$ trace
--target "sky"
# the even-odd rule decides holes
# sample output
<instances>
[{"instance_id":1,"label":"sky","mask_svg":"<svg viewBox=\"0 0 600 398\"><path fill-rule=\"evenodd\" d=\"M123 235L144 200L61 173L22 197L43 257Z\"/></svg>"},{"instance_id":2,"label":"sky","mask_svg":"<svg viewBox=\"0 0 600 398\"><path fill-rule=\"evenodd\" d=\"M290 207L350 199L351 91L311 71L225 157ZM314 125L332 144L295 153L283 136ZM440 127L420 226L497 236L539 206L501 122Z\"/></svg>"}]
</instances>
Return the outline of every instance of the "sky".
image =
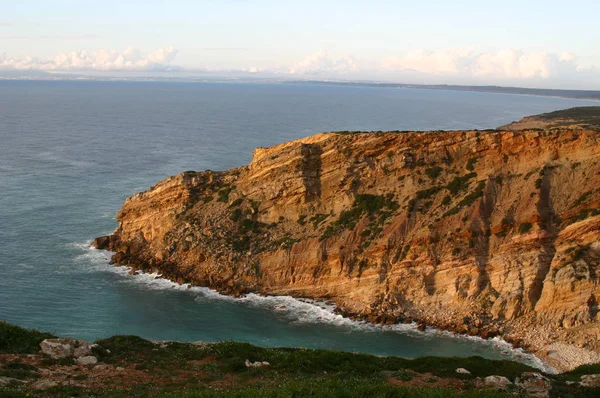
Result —
<instances>
[{"instance_id":1,"label":"sky","mask_svg":"<svg viewBox=\"0 0 600 398\"><path fill-rule=\"evenodd\" d=\"M42 71L55 73L146 74L165 74L264 77L281 79L364 80L427 84L489 84L555 88L600 89L600 0L544 1L533 0L475 1L448 0L394 1L347 1L187 0L156 1L152 0L89 1L85 0L0 0L0 71Z\"/></svg>"}]
</instances>

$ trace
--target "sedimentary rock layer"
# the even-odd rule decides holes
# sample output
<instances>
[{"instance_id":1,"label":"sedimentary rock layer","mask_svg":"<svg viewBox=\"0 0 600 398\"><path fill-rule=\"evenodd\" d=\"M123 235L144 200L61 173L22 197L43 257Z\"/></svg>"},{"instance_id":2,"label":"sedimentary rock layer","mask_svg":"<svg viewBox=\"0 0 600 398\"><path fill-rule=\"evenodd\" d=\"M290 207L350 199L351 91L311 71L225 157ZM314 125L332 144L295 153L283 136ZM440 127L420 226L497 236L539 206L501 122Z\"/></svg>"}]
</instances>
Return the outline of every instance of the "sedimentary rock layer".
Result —
<instances>
[{"instance_id":1,"label":"sedimentary rock layer","mask_svg":"<svg viewBox=\"0 0 600 398\"><path fill-rule=\"evenodd\" d=\"M544 330L546 337L599 350L598 295L598 263L600 259L600 135L595 129L557 127L542 130L427 132L326 133L256 151L249 166L221 172L184 172L128 199L118 214L119 225L112 236L97 238L95 246L114 251L113 262L159 273L176 281L208 286L229 294L253 292L333 299L344 313L382 323L414 320L483 336L498 334L527 340L526 335Z\"/></svg>"}]
</instances>

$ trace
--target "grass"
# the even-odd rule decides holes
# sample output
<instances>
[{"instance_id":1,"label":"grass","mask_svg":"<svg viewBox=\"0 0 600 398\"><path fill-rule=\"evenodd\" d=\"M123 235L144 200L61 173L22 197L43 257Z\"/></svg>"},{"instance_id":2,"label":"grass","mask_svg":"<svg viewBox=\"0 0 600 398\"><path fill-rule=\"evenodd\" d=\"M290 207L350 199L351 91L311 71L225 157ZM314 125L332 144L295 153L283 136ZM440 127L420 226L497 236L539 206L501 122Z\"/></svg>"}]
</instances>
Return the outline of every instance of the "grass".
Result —
<instances>
[{"instance_id":1,"label":"grass","mask_svg":"<svg viewBox=\"0 0 600 398\"><path fill-rule=\"evenodd\" d=\"M39 344L45 339L50 338L54 338L55 336L49 333L42 332L32 329L26 329L0 321L0 352L15 354L24 354L37 353L39 350Z\"/></svg>"},{"instance_id":2,"label":"grass","mask_svg":"<svg viewBox=\"0 0 600 398\"><path fill-rule=\"evenodd\" d=\"M64 397L129 397L194 398L198 397L207 398L278 398L305 397L360 398L366 397L373 398L496 398L512 396L505 392L488 390L479 390L463 391L454 389L429 386L424 387L399 386L388 383L384 378L372 379L350 379L343 377L334 377L322 376L317 378L294 380L285 380L275 383L268 383L230 389L206 386L195 386L183 387L174 383L170 385L138 385L131 388L95 391L91 392L73 386L62 386L49 389L42 395L20 391L16 389L0 389L1 397L15 398L39 396Z\"/></svg>"},{"instance_id":3,"label":"grass","mask_svg":"<svg viewBox=\"0 0 600 398\"><path fill-rule=\"evenodd\" d=\"M0 368L0 376L13 378L22 380L25 379L34 379L40 377L36 367L27 364L23 364L20 360L14 360Z\"/></svg>"},{"instance_id":4,"label":"grass","mask_svg":"<svg viewBox=\"0 0 600 398\"><path fill-rule=\"evenodd\" d=\"M382 398L448 398L461 397L476 398L508 397L509 394L490 391L475 391L465 392L433 387L413 387L395 386L382 380L373 380L365 379L349 380L341 378L323 378L312 380L288 381L280 384L276 389L271 389L259 387L252 387L244 389L225 392L221 391L207 390L187 393L182 395L176 394L166 394L158 396L165 397L218 397L255 398L314 397L330 397L361 398L365 397Z\"/></svg>"},{"instance_id":5,"label":"grass","mask_svg":"<svg viewBox=\"0 0 600 398\"><path fill-rule=\"evenodd\" d=\"M98 346L93 353L104 363L145 371L150 379L139 384L135 382L90 388L65 385L54 387L43 392L25 390L23 386L15 384L0 389L0 396L5 397L257 397L386 397L427 398L480 397L484 398L509 397L509 392L475 389L474 378L492 375L501 375L513 380L524 372L535 370L523 364L506 360L497 361L476 357L463 358L449 357L425 357L410 359L343 352L294 348L260 348L247 343L223 342L201 346L188 343L171 342L156 344L136 336L115 336L97 341ZM566 381L579 381L582 375L600 373L600 364L582 366L571 372L554 376L552 396L571 397L596 397L600 389L585 389L566 385ZM0 366L1 375L31 380L39 377L35 367L14 360ZM39 338L48 334L3 324L2 331L10 330L12 336L20 336L18 340L36 343L36 352ZM270 362L270 366L258 368L245 367L245 360ZM432 384L451 378L451 385L462 382L462 387L440 387ZM468 369L472 374L463 375L454 372L458 367ZM85 375L74 375L73 380L84 382L88 379ZM0 352L15 351L12 345L4 345ZM25 352L31 352L33 346L26 345ZM426 383L431 385L419 386L418 381ZM400 386L394 383L408 383ZM182 376L182 371L189 372Z\"/></svg>"},{"instance_id":6,"label":"grass","mask_svg":"<svg viewBox=\"0 0 600 398\"><path fill-rule=\"evenodd\" d=\"M133 362L147 369L157 368L166 369L185 365L186 361L198 360L211 356L217 359L222 372L243 373L250 371L244 364L246 359L252 362L259 361L268 361L271 365L268 370L291 376L301 376L326 374L343 374L355 377L373 377L385 371L411 370L415 372L428 372L437 377L457 377L455 369L461 367L468 369L473 373L466 376L470 378L495 374L513 378L525 371L533 371L530 367L517 362L488 360L481 357L460 358L456 357L422 357L414 359L395 357L379 357L371 355L325 350L318 350L295 348L262 348L247 343L227 342L216 343L203 347L185 343L168 343L162 348L148 341L135 336L117 336L96 342L103 348L98 350L96 354L102 362L111 363Z\"/></svg>"}]
</instances>

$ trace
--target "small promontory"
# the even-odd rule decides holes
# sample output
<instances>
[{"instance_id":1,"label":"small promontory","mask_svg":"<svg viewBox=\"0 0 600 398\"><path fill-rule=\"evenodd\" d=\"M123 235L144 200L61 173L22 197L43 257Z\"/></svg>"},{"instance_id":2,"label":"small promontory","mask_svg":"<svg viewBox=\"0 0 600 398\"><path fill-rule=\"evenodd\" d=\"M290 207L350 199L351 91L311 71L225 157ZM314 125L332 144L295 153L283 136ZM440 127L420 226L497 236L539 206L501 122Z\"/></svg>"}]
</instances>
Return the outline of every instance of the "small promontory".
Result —
<instances>
[{"instance_id":1,"label":"small promontory","mask_svg":"<svg viewBox=\"0 0 600 398\"><path fill-rule=\"evenodd\" d=\"M485 337L500 335L539 354L550 364L564 369L597 360L600 349L600 323L598 319L600 239L600 107L586 107L531 117L497 130L421 132L330 132L255 151L250 165L222 172L183 172L127 199L117 217L119 224L113 235L96 239L95 247L114 251L113 263L156 273L175 281L211 287L227 294L262 293L334 300L343 314L379 323L416 322Z\"/></svg>"}]
</instances>

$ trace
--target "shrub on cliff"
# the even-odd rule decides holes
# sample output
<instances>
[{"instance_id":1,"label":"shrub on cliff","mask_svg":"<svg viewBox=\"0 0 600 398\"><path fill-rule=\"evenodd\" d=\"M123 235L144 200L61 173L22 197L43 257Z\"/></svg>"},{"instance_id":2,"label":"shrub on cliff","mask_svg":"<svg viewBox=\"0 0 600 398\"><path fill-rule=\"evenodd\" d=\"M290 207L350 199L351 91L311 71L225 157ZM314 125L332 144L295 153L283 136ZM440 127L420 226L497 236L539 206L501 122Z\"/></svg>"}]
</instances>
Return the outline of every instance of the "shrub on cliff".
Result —
<instances>
[{"instance_id":1,"label":"shrub on cliff","mask_svg":"<svg viewBox=\"0 0 600 398\"><path fill-rule=\"evenodd\" d=\"M532 224L529 222L524 222L520 224L519 228L519 232L522 234L526 233L530 231L532 227Z\"/></svg>"},{"instance_id":2,"label":"shrub on cliff","mask_svg":"<svg viewBox=\"0 0 600 398\"><path fill-rule=\"evenodd\" d=\"M44 339L56 337L49 333L41 332L34 329L26 329L0 321L0 352L17 354L37 353L40 349L39 345Z\"/></svg>"}]
</instances>

